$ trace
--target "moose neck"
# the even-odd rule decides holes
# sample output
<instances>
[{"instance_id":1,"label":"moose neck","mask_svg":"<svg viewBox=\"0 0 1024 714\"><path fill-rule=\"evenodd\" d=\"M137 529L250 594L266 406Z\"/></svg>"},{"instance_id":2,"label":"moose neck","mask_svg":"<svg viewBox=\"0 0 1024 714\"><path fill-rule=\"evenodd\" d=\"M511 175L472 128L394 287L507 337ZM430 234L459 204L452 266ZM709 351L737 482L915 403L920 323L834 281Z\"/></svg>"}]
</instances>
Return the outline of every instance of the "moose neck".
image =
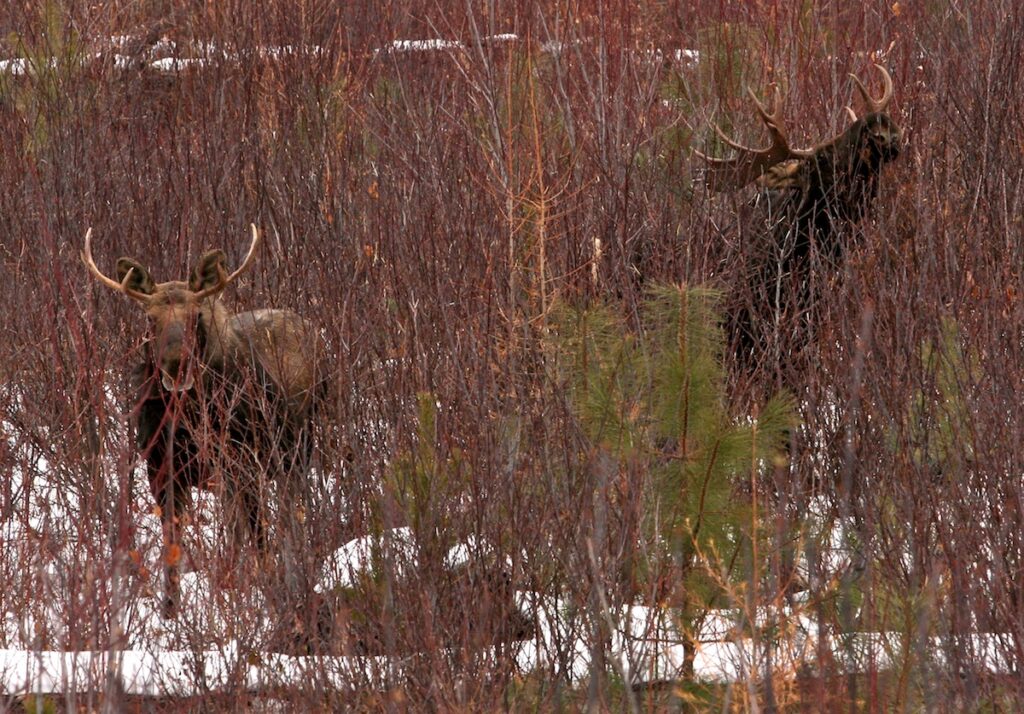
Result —
<instances>
[{"instance_id":1,"label":"moose neck","mask_svg":"<svg viewBox=\"0 0 1024 714\"><path fill-rule=\"evenodd\" d=\"M225 357L231 350L234 334L229 325L230 314L219 298L216 296L206 299L200 309L200 318L205 334L204 356L207 364L219 366L223 364Z\"/></svg>"}]
</instances>

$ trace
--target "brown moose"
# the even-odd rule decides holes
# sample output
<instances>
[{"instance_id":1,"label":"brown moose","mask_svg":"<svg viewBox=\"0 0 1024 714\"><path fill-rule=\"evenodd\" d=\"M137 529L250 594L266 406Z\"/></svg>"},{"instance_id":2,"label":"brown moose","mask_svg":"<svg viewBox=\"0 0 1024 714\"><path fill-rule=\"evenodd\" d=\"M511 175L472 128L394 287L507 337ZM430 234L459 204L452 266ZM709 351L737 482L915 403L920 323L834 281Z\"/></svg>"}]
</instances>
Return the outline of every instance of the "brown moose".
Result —
<instances>
[{"instance_id":1,"label":"brown moose","mask_svg":"<svg viewBox=\"0 0 1024 714\"><path fill-rule=\"evenodd\" d=\"M96 267L91 250L91 229L86 233L82 259L95 278L105 285L133 299L145 310L150 322L150 336L144 345L145 359L131 371L132 420L136 433L136 445L146 462L150 486L162 516L166 586L164 615L174 616L179 600L180 518L191 503L190 489L217 486L223 495L236 546L248 535L263 553L266 547L268 477L278 479L277 492L288 494L291 506L300 498L311 458L314 418L324 389L323 346L312 325L295 313L279 309L263 309L232 314L218 296L254 262L260 236L253 225L251 245L241 265L228 275L223 251L212 250L201 255L188 280L156 283L144 266L124 256L117 261L117 281L106 276Z\"/></svg>"}]
</instances>

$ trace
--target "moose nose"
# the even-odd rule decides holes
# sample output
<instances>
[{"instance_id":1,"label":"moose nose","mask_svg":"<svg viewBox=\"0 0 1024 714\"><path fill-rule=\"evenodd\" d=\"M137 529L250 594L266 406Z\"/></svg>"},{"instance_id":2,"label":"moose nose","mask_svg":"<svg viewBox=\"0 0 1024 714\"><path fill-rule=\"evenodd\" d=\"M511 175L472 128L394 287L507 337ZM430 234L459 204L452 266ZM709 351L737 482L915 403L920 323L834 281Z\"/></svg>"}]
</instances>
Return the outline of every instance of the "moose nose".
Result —
<instances>
[{"instance_id":1,"label":"moose nose","mask_svg":"<svg viewBox=\"0 0 1024 714\"><path fill-rule=\"evenodd\" d=\"M162 385L167 391L174 392L187 391L193 387L193 380L191 375L190 362L185 356L187 349L185 342L185 332L180 325L175 324L167 327L161 336L159 361Z\"/></svg>"},{"instance_id":2,"label":"moose nose","mask_svg":"<svg viewBox=\"0 0 1024 714\"><path fill-rule=\"evenodd\" d=\"M161 366L161 381L164 389L170 392L182 392L190 390L194 385L194 380L189 369L182 370L180 359L175 358L165 360Z\"/></svg>"},{"instance_id":3,"label":"moose nose","mask_svg":"<svg viewBox=\"0 0 1024 714\"><path fill-rule=\"evenodd\" d=\"M185 375L182 379L173 378L167 372L162 372L162 385L166 391L178 393L186 392L192 389L194 385L194 380L190 374Z\"/></svg>"}]
</instances>

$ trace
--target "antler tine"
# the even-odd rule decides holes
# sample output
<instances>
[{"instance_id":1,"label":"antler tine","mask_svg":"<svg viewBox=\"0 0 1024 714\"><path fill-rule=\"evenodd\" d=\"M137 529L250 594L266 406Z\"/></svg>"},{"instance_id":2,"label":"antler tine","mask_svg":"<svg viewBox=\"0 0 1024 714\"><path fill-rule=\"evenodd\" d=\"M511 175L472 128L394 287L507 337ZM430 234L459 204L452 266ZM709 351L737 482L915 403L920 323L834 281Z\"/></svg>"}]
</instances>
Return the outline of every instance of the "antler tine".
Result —
<instances>
[{"instance_id":1,"label":"antler tine","mask_svg":"<svg viewBox=\"0 0 1024 714\"><path fill-rule=\"evenodd\" d=\"M258 230L254 224L250 224L252 235L252 240L247 253L240 266L226 278L226 283L229 284L250 267L256 256L256 250L260 242L260 238Z\"/></svg>"},{"instance_id":2,"label":"antler tine","mask_svg":"<svg viewBox=\"0 0 1024 714\"><path fill-rule=\"evenodd\" d=\"M884 88L882 97L877 100L872 97L866 87L857 76L851 73L850 75L863 99L869 113L879 113L884 112L891 101L894 93L892 79L889 73L884 66L877 63L873 65L878 69L882 76Z\"/></svg>"},{"instance_id":3,"label":"antler tine","mask_svg":"<svg viewBox=\"0 0 1024 714\"><path fill-rule=\"evenodd\" d=\"M248 251L240 266L230 274L226 274L221 264L217 264L218 282L212 286L199 291L195 294L197 299L202 299L218 293L222 291L250 267L254 260L256 255L256 251L260 241L260 236L255 224L251 224L252 240Z\"/></svg>"},{"instance_id":4,"label":"antler tine","mask_svg":"<svg viewBox=\"0 0 1024 714\"><path fill-rule=\"evenodd\" d=\"M737 142L728 136L716 122L713 127L717 135L724 143L732 148L742 152L758 153L763 150L751 148ZM701 156L708 159L713 162L718 161L723 161L720 159L713 159L697 152Z\"/></svg>"},{"instance_id":5,"label":"antler tine","mask_svg":"<svg viewBox=\"0 0 1024 714\"><path fill-rule=\"evenodd\" d=\"M790 154L794 153L789 146L781 109L781 94L777 84L772 82L772 107L770 112L757 97L753 91L748 87L748 93L755 105L772 138L773 146Z\"/></svg>"},{"instance_id":6,"label":"antler tine","mask_svg":"<svg viewBox=\"0 0 1024 714\"><path fill-rule=\"evenodd\" d=\"M772 90L772 107L770 111L767 108L758 98L752 89L748 87L747 92L757 109L765 124L771 127L782 128L782 120L780 104L781 93L777 84L773 82L770 86Z\"/></svg>"},{"instance_id":7,"label":"antler tine","mask_svg":"<svg viewBox=\"0 0 1024 714\"><path fill-rule=\"evenodd\" d=\"M93 276L106 286L139 301L145 301L148 296L133 290L127 287L135 268L130 269L126 274L123 280L119 282L103 274L96 265L92 255L91 246L92 227L89 227L85 236L83 249L80 254L81 259Z\"/></svg>"}]
</instances>

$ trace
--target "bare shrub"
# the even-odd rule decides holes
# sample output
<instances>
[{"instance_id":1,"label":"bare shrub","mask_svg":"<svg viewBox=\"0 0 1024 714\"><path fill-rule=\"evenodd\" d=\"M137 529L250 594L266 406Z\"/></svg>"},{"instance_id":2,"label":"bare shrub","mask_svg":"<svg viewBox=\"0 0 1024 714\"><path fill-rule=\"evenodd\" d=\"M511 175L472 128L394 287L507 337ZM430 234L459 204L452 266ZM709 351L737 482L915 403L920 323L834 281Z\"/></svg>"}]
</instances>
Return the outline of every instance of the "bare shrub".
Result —
<instances>
[{"instance_id":1,"label":"bare shrub","mask_svg":"<svg viewBox=\"0 0 1024 714\"><path fill-rule=\"evenodd\" d=\"M95 260L111 266L118 255L152 255L154 274L174 275L254 222L266 231L262 259L228 301L231 308L267 304L293 309L322 327L334 367L310 492L302 579L317 584L328 555L355 538L406 526L417 531L422 567L403 577L397 562L378 571L364 614L386 649L417 653L386 688L370 662L354 673L323 670L290 703L322 707L341 702L443 708L665 703L676 689L632 690L610 663L600 692L569 676L578 640L613 664L608 626L586 616L600 585L611 609L632 600L629 563L656 546L654 534L630 528L650 493L648 474L627 469L604 482L586 450L571 401L551 375L548 344L555 305L605 304L639 333L643 293L652 282L707 284L730 296L748 288L728 266L748 237L736 219L749 196L712 200L697 179L690 129L735 116L724 128L741 143L756 145L762 129L742 109L745 87L783 86L796 146L836 133L845 124L850 74L882 63L897 88L890 114L904 131L905 153L882 176L871 214L860 223L835 280L821 288L817 329L789 383L800 411L787 466L773 469L745 497L757 495L765 539L743 608L793 607L833 639L864 632L898 634L891 662L865 661L856 673L821 639L799 672L765 661L739 685L686 689L686 695L753 706L874 701L879 708L1012 707L1021 696L1019 590L1022 356L1020 55L1024 26L1015 6L995 0L966 8L914 4L532 3L447 5L430 2L123 3L57 0L0 7L0 311L0 616L0 648L111 650L158 646L262 655L279 631L322 632L322 652L352 652L356 641L341 609L296 612L296 623L275 622L285 586L256 568L244 583L207 578L234 566L215 509L202 508L184 533L192 559L183 576L203 615L164 627L153 614L161 538L130 442L122 384L138 353L141 318L93 284L76 256L87 225L104 237ZM522 673L507 637L507 584L566 605L551 658ZM240 665L227 686L207 688L197 706L250 698ZM446 567L442 550L471 534L480 546L459 572ZM734 420L750 400L732 393Z\"/></svg>"}]
</instances>

